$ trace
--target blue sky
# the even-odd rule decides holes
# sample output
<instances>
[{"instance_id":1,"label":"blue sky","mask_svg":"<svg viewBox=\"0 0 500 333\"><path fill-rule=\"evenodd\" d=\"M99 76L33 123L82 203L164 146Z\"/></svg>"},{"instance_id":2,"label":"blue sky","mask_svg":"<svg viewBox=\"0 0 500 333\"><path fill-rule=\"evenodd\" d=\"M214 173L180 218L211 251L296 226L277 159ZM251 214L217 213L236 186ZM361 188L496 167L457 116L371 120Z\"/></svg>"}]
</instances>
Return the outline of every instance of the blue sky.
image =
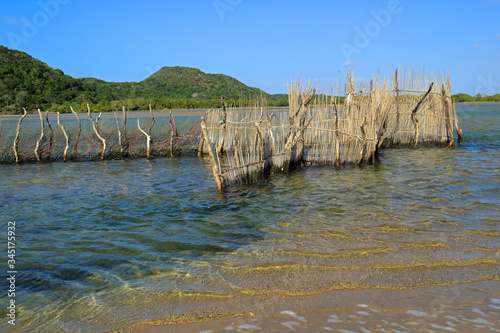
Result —
<instances>
[{"instance_id":1,"label":"blue sky","mask_svg":"<svg viewBox=\"0 0 500 333\"><path fill-rule=\"evenodd\" d=\"M384 74L407 63L415 68L450 72L452 80L452 93L491 94L500 93L500 0L477 0L432 1L420 0L348 1L316 0L197 0L171 1L149 0L73 0L7 1L0 2L0 44L23 51L74 77L94 77L109 81L141 81L163 66L185 66L198 68L207 73L223 73L234 77L248 85L260 88L270 93L286 93L287 80L295 78L299 73L304 80L313 77L321 82L340 76L344 78L349 66L358 77L369 78L376 72Z\"/></svg>"}]
</instances>

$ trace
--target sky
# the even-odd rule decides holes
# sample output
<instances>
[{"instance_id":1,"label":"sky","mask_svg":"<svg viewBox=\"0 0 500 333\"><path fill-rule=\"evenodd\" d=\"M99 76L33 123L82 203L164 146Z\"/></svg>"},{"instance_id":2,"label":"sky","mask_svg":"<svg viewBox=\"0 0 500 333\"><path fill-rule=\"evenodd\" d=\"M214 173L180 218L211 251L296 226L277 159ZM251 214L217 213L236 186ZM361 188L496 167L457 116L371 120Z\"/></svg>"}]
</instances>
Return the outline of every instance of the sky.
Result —
<instances>
[{"instance_id":1,"label":"sky","mask_svg":"<svg viewBox=\"0 0 500 333\"><path fill-rule=\"evenodd\" d=\"M250 86L259 88L271 94L286 93L288 81L298 79L315 79L320 85L338 77L345 78L347 71L352 69L356 77L370 79L374 73L386 74L395 68L407 65L421 70L446 72L451 75L452 93L484 94L488 95L500 93L500 0L455 0L451 1L403 0L364 1L304 0L90 0L30 0L16 1L0 0L0 45L22 51L73 77L93 77L108 81L141 81L164 66L182 66L198 68L207 73L219 73L229 75Z\"/></svg>"}]
</instances>

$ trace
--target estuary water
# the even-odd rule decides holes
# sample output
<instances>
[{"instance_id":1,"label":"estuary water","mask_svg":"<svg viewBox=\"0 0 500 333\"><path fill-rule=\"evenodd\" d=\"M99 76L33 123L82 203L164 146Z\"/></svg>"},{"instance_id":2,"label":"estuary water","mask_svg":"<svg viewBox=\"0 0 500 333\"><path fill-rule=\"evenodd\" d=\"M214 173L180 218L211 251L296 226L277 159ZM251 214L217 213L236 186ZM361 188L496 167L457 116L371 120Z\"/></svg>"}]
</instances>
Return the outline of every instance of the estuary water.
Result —
<instances>
[{"instance_id":1,"label":"estuary water","mask_svg":"<svg viewBox=\"0 0 500 333\"><path fill-rule=\"evenodd\" d=\"M2 278L0 332L200 332L500 332L500 104L457 104L457 112L465 138L463 144L449 148L395 149L383 151L376 165L347 166L337 170L331 167L307 167L287 175L276 175L252 185L232 188L217 194L208 159L192 157L64 163L0 165L0 219L4 234L2 276L7 276L7 227L9 221L16 221L15 297L8 296L9 282ZM16 326L10 325L7 306L13 297L16 305Z\"/></svg>"}]
</instances>

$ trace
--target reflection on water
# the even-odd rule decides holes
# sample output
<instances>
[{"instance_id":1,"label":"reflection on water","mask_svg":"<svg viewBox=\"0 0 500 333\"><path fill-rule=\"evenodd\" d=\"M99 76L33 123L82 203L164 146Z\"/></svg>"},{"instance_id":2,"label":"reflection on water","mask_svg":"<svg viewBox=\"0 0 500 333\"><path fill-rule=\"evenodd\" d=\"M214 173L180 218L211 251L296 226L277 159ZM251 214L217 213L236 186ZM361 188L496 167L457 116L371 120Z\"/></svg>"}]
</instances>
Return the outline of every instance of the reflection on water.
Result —
<instances>
[{"instance_id":1,"label":"reflection on water","mask_svg":"<svg viewBox=\"0 0 500 333\"><path fill-rule=\"evenodd\" d=\"M488 104L475 111L469 111L466 105L458 105L457 110L465 136L464 145L452 148L386 150L377 165L336 169L328 167L309 167L287 175L278 175L254 185L231 189L223 194L216 193L207 161L195 158L111 161L91 163L60 163L0 166L0 213L2 221L16 220L18 227L18 324L14 331L63 332L91 332L122 329L155 331L152 325L194 323L189 326L171 326L181 332L206 330L207 324L196 326L198 321L215 320L212 330L279 331L284 329L376 331L397 323L410 331L424 328L437 331L499 329L499 262L500 104ZM437 298L444 304L435 311L445 311L441 314L428 309ZM447 302L443 301L442 292L460 294ZM2 310L2 326L6 321L6 311ZM6 295L1 295L0 302L7 304Z\"/></svg>"}]
</instances>

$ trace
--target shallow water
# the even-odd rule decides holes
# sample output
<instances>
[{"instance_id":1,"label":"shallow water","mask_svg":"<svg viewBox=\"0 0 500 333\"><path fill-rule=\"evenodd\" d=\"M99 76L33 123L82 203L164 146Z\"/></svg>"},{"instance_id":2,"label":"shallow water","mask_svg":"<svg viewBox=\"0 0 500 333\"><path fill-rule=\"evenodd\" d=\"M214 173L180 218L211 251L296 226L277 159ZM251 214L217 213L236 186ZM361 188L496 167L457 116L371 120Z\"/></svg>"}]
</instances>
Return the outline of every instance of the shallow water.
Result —
<instances>
[{"instance_id":1,"label":"shallow water","mask_svg":"<svg viewBox=\"0 0 500 333\"><path fill-rule=\"evenodd\" d=\"M291 330L353 332L380 331L500 331L500 226L500 104L457 105L457 111L465 137L463 145L448 148L384 150L377 164L336 170L330 167L308 167L287 175L277 175L250 186L233 188L222 194L216 193L208 160L194 158L13 165L0 165L0 218L6 234L8 221L16 221L17 270L16 289L17 318L15 327L7 327L6 306L9 300L5 292L0 297L2 311L0 325L13 331L39 332L170 331L176 332L275 331ZM7 282L2 281L2 290L8 290Z\"/></svg>"}]
</instances>

